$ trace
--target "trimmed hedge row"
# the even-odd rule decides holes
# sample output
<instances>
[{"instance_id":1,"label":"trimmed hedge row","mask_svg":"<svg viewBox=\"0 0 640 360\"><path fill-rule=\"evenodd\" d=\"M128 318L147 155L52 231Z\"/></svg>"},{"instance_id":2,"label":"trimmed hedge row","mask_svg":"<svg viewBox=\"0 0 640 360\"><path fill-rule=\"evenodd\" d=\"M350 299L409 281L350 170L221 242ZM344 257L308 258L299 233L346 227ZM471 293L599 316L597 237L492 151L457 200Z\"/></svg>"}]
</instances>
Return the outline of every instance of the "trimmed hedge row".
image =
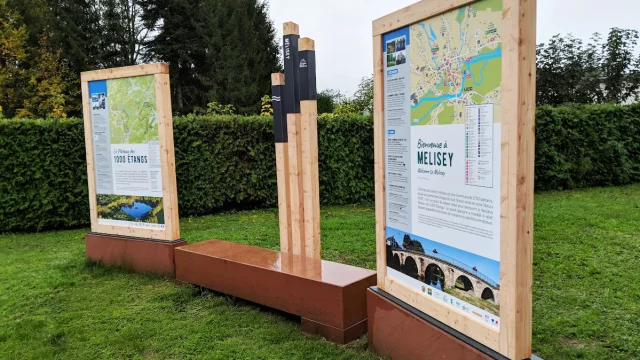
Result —
<instances>
[{"instance_id":1,"label":"trimmed hedge row","mask_svg":"<svg viewBox=\"0 0 640 360\"><path fill-rule=\"evenodd\" d=\"M15 120L0 120L0 231L17 231L75 227L89 225L88 198L83 122L78 119ZM273 119L263 117L209 116L187 116L174 118L174 137L178 188L179 212L181 216L201 215L221 210L277 206L277 192L273 127ZM342 118L321 116L318 122L321 202L326 205L331 204L368 203L373 201L373 126L370 118L356 115Z\"/></svg>"},{"instance_id":2,"label":"trimmed hedge row","mask_svg":"<svg viewBox=\"0 0 640 360\"><path fill-rule=\"evenodd\" d=\"M535 178L537 190L563 189L626 184L640 181L640 104L627 106L607 105L578 105L555 107L542 106L537 109L536 120L536 151Z\"/></svg>"},{"instance_id":3,"label":"trimmed hedge row","mask_svg":"<svg viewBox=\"0 0 640 360\"><path fill-rule=\"evenodd\" d=\"M181 216L206 214L220 209L277 206L277 191L273 123L271 118L259 117L233 117L229 116L201 117L189 116L174 119L174 137L176 152L176 174L178 182L179 211ZM373 126L370 117L355 116L344 118L335 118L328 116L321 116L318 122L319 140L319 162L321 202L326 205L331 204L367 203L373 200Z\"/></svg>"},{"instance_id":4,"label":"trimmed hedge row","mask_svg":"<svg viewBox=\"0 0 640 360\"><path fill-rule=\"evenodd\" d=\"M89 224L83 125L80 119L18 120L0 120L0 231L18 231L85 226ZM277 194L272 119L260 117L206 116L174 117L174 133L180 216L208 214L220 210L277 206ZM536 189L565 189L593 186L618 185L640 181L640 106L587 105L583 106L541 107L537 109L536 161ZM327 205L374 202L373 154L373 126L371 118L362 116L336 117L329 115L318 118L321 203Z\"/></svg>"}]
</instances>

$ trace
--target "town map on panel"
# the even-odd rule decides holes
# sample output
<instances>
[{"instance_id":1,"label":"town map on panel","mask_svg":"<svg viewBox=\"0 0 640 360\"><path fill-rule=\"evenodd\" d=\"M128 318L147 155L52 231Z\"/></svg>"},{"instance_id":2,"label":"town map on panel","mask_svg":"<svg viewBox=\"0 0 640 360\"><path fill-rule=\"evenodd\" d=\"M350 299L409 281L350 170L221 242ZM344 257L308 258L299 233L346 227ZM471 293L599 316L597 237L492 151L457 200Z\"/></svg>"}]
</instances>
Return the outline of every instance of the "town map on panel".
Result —
<instances>
[{"instance_id":1,"label":"town map on panel","mask_svg":"<svg viewBox=\"0 0 640 360\"><path fill-rule=\"evenodd\" d=\"M140 76L136 77L109 80L108 85L109 90L108 103L108 108L110 124L110 135L112 144L143 144L152 141L158 141L158 127L156 113L156 107L155 84L153 76Z\"/></svg>"},{"instance_id":2,"label":"town map on panel","mask_svg":"<svg viewBox=\"0 0 640 360\"><path fill-rule=\"evenodd\" d=\"M495 122L500 122L502 92L501 88L502 58L501 20L502 16L502 0L483 0L473 4L413 25L410 32L411 98L411 125L465 124L465 107L470 105L487 104L495 104Z\"/></svg>"}]
</instances>

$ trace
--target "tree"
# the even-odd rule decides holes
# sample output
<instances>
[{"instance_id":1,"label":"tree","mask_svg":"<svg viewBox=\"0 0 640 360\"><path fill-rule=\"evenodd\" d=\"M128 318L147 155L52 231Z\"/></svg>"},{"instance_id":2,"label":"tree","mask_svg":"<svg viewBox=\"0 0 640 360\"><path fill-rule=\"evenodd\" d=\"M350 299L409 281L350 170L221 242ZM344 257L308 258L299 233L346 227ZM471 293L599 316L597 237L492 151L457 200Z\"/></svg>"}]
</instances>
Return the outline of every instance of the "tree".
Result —
<instances>
[{"instance_id":1,"label":"tree","mask_svg":"<svg viewBox=\"0 0 640 360\"><path fill-rule=\"evenodd\" d=\"M345 101L346 97L338 90L330 89L325 89L318 94L317 102L318 110L318 114L333 113L338 105Z\"/></svg>"},{"instance_id":2,"label":"tree","mask_svg":"<svg viewBox=\"0 0 640 360\"><path fill-rule=\"evenodd\" d=\"M354 105L352 101L345 101L342 103L337 105L334 110L333 114L340 116L359 114L358 108Z\"/></svg>"},{"instance_id":3,"label":"tree","mask_svg":"<svg viewBox=\"0 0 640 360\"><path fill-rule=\"evenodd\" d=\"M156 59L169 63L171 71L172 95L175 112L188 113L197 108L203 108L210 102L233 105L241 114L260 113L262 95L270 92L270 73L281 71L279 59L279 50L275 29L268 17L268 9L266 3L256 0L141 0L141 5L144 10L143 17L147 27L155 29L157 36L148 42L148 52L144 55L147 60Z\"/></svg>"},{"instance_id":4,"label":"tree","mask_svg":"<svg viewBox=\"0 0 640 360\"><path fill-rule=\"evenodd\" d=\"M593 103L598 102L602 99L601 76L599 66L599 54L597 50L599 38L598 34L594 34L593 41L586 48L582 41L570 35L563 37L556 35L546 44L540 44L537 48L537 102L541 104L558 105L566 103Z\"/></svg>"},{"instance_id":5,"label":"tree","mask_svg":"<svg viewBox=\"0 0 640 360\"><path fill-rule=\"evenodd\" d=\"M638 96L640 87L640 57L634 57L634 52L639 36L638 31L613 28L609 33L607 41L603 48L604 60L602 66L602 73L604 77L605 101L615 103L624 103L630 98Z\"/></svg>"},{"instance_id":6,"label":"tree","mask_svg":"<svg viewBox=\"0 0 640 360\"><path fill-rule=\"evenodd\" d=\"M22 90L25 85L25 70L28 57L26 50L26 45L28 37L27 29L19 13L9 7L6 0L0 0L0 106L4 111L4 116L11 117L15 115L16 110L22 106L23 98Z\"/></svg>"},{"instance_id":7,"label":"tree","mask_svg":"<svg viewBox=\"0 0 640 360\"><path fill-rule=\"evenodd\" d=\"M71 95L76 93L74 90L69 88L72 83L71 78L66 62L62 60L61 56L62 52L61 49L55 49L55 45L51 41L51 37L45 34L41 38L39 50L36 56L36 60L34 68L30 69L28 85L25 89L26 95L23 108L18 111L17 117L46 117L51 116L65 118L70 110Z\"/></svg>"},{"instance_id":8,"label":"tree","mask_svg":"<svg viewBox=\"0 0 640 360\"><path fill-rule=\"evenodd\" d=\"M273 116L272 98L268 95L264 95L261 99L261 108L260 115L263 116Z\"/></svg>"},{"instance_id":9,"label":"tree","mask_svg":"<svg viewBox=\"0 0 640 360\"><path fill-rule=\"evenodd\" d=\"M45 117L49 116L66 117L71 108L71 94L79 94L79 90L70 89L71 77L66 62L62 57L62 51L52 40L52 34L46 32L46 26L35 47L29 44L29 30L18 11L9 7L7 0L0 0L0 67L0 103L8 117ZM34 1L32 11L42 13L43 2Z\"/></svg>"},{"instance_id":10,"label":"tree","mask_svg":"<svg viewBox=\"0 0 640 360\"><path fill-rule=\"evenodd\" d=\"M640 91L640 57L634 57L634 51L637 44L638 32L634 30L627 30L612 28L607 38L607 41L603 43L599 34L595 33L590 42L586 45L580 40L570 35L563 37L559 35L554 36L547 44L540 44L537 48L537 104L558 105L568 103L580 103L584 104L609 102L620 104L638 96Z\"/></svg>"},{"instance_id":11,"label":"tree","mask_svg":"<svg viewBox=\"0 0 640 360\"><path fill-rule=\"evenodd\" d=\"M100 58L100 65L104 68L134 65L138 63L141 59L144 51L144 45L150 37L151 30L142 20L143 8L138 0L103 0L98 3L97 10L99 14L102 34L99 38Z\"/></svg>"},{"instance_id":12,"label":"tree","mask_svg":"<svg viewBox=\"0 0 640 360\"><path fill-rule=\"evenodd\" d=\"M360 82L357 89L351 102L359 113L366 115L373 115L373 76L368 77L363 77Z\"/></svg>"},{"instance_id":13,"label":"tree","mask_svg":"<svg viewBox=\"0 0 640 360\"><path fill-rule=\"evenodd\" d=\"M337 115L354 114L370 115L373 114L373 76L362 78L355 93L352 98L347 98L338 91L329 89L320 93L318 97L318 113L330 112L327 110L331 109L331 112Z\"/></svg>"},{"instance_id":14,"label":"tree","mask_svg":"<svg viewBox=\"0 0 640 360\"><path fill-rule=\"evenodd\" d=\"M421 253L425 253L425 252L422 245L419 241L411 239L409 234L405 234L403 238L403 248L410 251L413 251Z\"/></svg>"},{"instance_id":15,"label":"tree","mask_svg":"<svg viewBox=\"0 0 640 360\"><path fill-rule=\"evenodd\" d=\"M67 100L65 102L66 111L72 116L81 116L82 108L80 92L80 72L99 68L99 46L98 41L101 35L98 7L99 2L91 0L8 0L8 4L22 16L27 27L28 38L24 48L30 58L29 68L35 68L39 63L38 59L42 54L42 40L43 36L48 38L47 43L56 45L48 47L59 54L59 60L67 70L66 76L61 77L68 83L65 87Z\"/></svg>"},{"instance_id":16,"label":"tree","mask_svg":"<svg viewBox=\"0 0 640 360\"><path fill-rule=\"evenodd\" d=\"M207 105L207 107L206 114L225 115L232 115L236 113L236 110L234 106L229 104L225 105L220 104L216 102L212 102Z\"/></svg>"},{"instance_id":17,"label":"tree","mask_svg":"<svg viewBox=\"0 0 640 360\"><path fill-rule=\"evenodd\" d=\"M213 17L207 24L207 35L210 40L207 54L208 76L210 87L208 93L210 97L222 103L234 105L241 114L255 114L260 112L262 94L271 92L270 73L281 72L280 55L276 30L268 15L268 6L266 2L255 0L208 0Z\"/></svg>"}]
</instances>

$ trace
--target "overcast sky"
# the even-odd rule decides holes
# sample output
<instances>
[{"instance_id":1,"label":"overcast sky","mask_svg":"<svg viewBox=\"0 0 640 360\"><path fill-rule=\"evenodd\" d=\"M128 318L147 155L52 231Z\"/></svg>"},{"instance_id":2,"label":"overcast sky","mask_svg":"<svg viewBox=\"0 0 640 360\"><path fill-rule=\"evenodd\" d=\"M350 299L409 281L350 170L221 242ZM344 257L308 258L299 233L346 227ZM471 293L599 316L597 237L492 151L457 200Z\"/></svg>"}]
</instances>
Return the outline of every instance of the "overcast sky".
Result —
<instances>
[{"instance_id":1,"label":"overcast sky","mask_svg":"<svg viewBox=\"0 0 640 360\"><path fill-rule=\"evenodd\" d=\"M362 77L371 75L373 71L371 25L373 20L416 2L415 0L268 0L270 5L270 13L281 40L283 22L292 21L299 24L301 37L310 37L316 41L317 73L317 85L319 91L329 88L336 89L347 95L352 95ZM570 34L587 41L594 32L606 34L611 27L640 29L640 25L637 21L640 5L640 0L538 0L537 27L537 43L544 42L557 33Z\"/></svg>"}]
</instances>

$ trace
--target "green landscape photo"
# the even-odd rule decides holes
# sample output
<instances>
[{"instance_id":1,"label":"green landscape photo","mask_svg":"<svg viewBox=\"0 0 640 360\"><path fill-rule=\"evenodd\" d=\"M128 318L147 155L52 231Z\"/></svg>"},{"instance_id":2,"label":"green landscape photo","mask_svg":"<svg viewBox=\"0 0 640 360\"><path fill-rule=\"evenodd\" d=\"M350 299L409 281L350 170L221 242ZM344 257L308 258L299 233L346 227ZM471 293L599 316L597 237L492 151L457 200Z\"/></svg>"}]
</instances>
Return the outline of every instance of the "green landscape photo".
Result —
<instances>
[{"instance_id":1,"label":"green landscape photo","mask_svg":"<svg viewBox=\"0 0 640 360\"><path fill-rule=\"evenodd\" d=\"M97 194L97 200L98 218L102 219L128 221L149 223L158 224L164 224L163 198L159 197L131 196L117 195Z\"/></svg>"}]
</instances>

